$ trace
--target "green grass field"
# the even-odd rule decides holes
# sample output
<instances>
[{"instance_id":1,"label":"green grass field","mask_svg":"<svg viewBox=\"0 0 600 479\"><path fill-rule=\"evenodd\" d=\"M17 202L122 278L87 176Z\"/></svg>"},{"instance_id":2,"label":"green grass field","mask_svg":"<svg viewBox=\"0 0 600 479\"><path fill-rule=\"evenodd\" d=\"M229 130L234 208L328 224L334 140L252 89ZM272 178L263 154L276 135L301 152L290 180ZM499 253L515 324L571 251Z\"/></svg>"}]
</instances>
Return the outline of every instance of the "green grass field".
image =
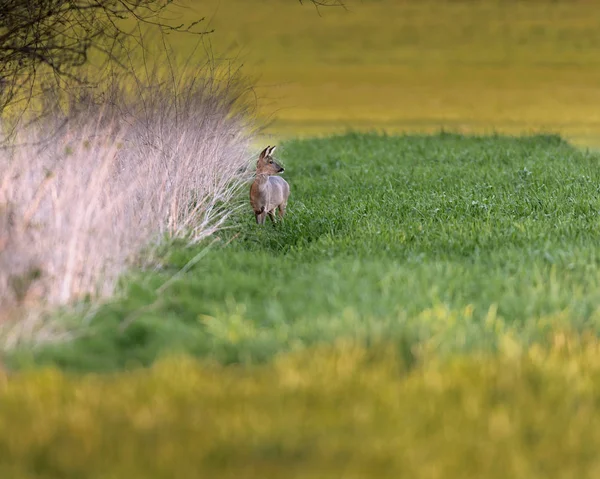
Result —
<instances>
[{"instance_id":1,"label":"green grass field","mask_svg":"<svg viewBox=\"0 0 600 479\"><path fill-rule=\"evenodd\" d=\"M328 139L289 141L280 154L293 190L288 215L282 224L258 228L249 207L232 220L241 225L223 233L218 244L193 248L173 247L164 254L161 271L140 271L124 281L124 297L101 307L83 327L84 333L68 343L19 352L12 361L52 363L68 369L102 371L138 364L145 365L164 353L186 353L224 363L250 363L270 360L278 353L350 337L366 345L392 340L412 362L424 355L496 350L501 339L510 334L522 347L543 339L552 329L597 330L600 298L597 240L600 233L598 185L600 181L599 155L581 152L555 136L513 137L464 137L452 134L398 137L352 134ZM80 318L66 328L75 332ZM172 277L185 267L185 274Z\"/></svg>"},{"instance_id":2,"label":"green grass field","mask_svg":"<svg viewBox=\"0 0 600 479\"><path fill-rule=\"evenodd\" d=\"M249 204L230 219L229 228L198 247L169 242L157 253L156 268L136 268L123 277L117 296L89 311L69 310L53 319L72 339L58 344L23 345L1 359L10 374L0 370L0 431L0 472L0 476L18 479L49 478L277 477L558 478L598 476L600 380L600 253L600 153L579 146L599 146L600 3L593 1L470 2L367 0L346 2L349 9L316 10L292 0L231 1L193 1L189 4L217 30L209 40L215 51L239 54L246 72L261 75L256 89L260 118L275 118L255 149L284 140L277 152L292 190L285 222L257 227ZM174 47L185 56L196 40L173 37Z\"/></svg>"},{"instance_id":3,"label":"green grass field","mask_svg":"<svg viewBox=\"0 0 600 479\"><path fill-rule=\"evenodd\" d=\"M293 194L284 224L255 226L251 210L241 211L213 247L172 247L165 250L161 271L135 271L123 280L123 295L102 306L93 317L63 317L65 327L81 335L64 344L17 351L5 361L11 367L49 366L0 377L0 427L11 434L0 434L0 473L10 478L73 477L274 477L399 477L593 477L600 468L596 452L600 443L597 408L600 395L598 324L599 268L597 251L600 169L598 154L581 152L555 136L511 137L466 137L444 133L433 136L387 136L353 134L325 139L289 141L280 153Z\"/></svg>"}]
</instances>

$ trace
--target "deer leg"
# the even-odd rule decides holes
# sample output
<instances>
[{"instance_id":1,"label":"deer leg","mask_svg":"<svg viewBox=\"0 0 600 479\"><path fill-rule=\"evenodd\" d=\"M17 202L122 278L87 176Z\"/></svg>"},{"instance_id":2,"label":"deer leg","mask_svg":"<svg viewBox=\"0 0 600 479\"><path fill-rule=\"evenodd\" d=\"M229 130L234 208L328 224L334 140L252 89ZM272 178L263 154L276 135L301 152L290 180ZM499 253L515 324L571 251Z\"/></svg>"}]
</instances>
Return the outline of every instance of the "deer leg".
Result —
<instances>
[{"instance_id":1,"label":"deer leg","mask_svg":"<svg viewBox=\"0 0 600 479\"><path fill-rule=\"evenodd\" d=\"M257 225L258 224L263 224L265 219L266 214L265 209L263 206L260 211L254 211Z\"/></svg>"},{"instance_id":2,"label":"deer leg","mask_svg":"<svg viewBox=\"0 0 600 479\"><path fill-rule=\"evenodd\" d=\"M286 211L286 205L287 204L283 203L278 206L278 207L279 216L282 220L284 216Z\"/></svg>"},{"instance_id":3,"label":"deer leg","mask_svg":"<svg viewBox=\"0 0 600 479\"><path fill-rule=\"evenodd\" d=\"M275 220L274 209L268 212L268 214L270 219L273 224L275 223Z\"/></svg>"}]
</instances>

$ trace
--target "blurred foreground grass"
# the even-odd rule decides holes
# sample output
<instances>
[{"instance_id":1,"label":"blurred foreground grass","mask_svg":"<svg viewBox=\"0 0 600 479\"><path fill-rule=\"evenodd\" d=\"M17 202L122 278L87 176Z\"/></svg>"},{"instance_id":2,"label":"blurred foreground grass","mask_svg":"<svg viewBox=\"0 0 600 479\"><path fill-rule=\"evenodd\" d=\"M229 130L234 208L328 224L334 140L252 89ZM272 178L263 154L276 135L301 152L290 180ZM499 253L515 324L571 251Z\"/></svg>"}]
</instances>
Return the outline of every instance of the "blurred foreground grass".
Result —
<instances>
[{"instance_id":1,"label":"blurred foreground grass","mask_svg":"<svg viewBox=\"0 0 600 479\"><path fill-rule=\"evenodd\" d=\"M219 56L226 52L239 54L247 71L261 75L257 90L262 114L277 120L267 132L278 137L338 133L348 129L429 132L444 128L459 132L489 133L495 131L512 134L539 131L559 133L576 144L600 145L600 24L600 1L449 1L346 0L346 8L321 8L318 13L307 1L305 7L292 0L265 0L249 3L244 0L193 0L189 3L198 15L207 17L207 27L216 29L209 39ZM174 39L179 51L189 51L196 40L192 36Z\"/></svg>"},{"instance_id":2,"label":"blurred foreground grass","mask_svg":"<svg viewBox=\"0 0 600 479\"><path fill-rule=\"evenodd\" d=\"M596 477L600 470L600 414L600 344L596 338L555 332L547 349L535 346L523 351L507 335L498 356L464 356L440 363L434 361L409 370L390 347L365 349L347 341L277 358L273 363L256 367L223 367L181 358L164 359L150 369L105 376L90 375L73 377L48 368L10 378L0 377L0 476L13 479L38 478L194 478L198 477L293 478L325 477L502 478Z\"/></svg>"}]
</instances>

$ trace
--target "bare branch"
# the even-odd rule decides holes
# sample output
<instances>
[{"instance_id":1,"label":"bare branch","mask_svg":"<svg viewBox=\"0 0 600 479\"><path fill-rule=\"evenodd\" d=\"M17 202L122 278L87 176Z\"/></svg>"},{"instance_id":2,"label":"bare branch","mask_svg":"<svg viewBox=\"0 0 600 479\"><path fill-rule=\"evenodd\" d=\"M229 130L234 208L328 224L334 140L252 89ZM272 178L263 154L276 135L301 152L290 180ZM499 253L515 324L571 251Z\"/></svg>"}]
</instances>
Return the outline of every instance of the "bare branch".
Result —
<instances>
[{"instance_id":1,"label":"bare branch","mask_svg":"<svg viewBox=\"0 0 600 479\"><path fill-rule=\"evenodd\" d=\"M308 0L308 2L313 4L316 8L323 7L330 7L335 6L340 7L345 5L343 0ZM299 0L300 4L304 4L304 0Z\"/></svg>"},{"instance_id":2,"label":"bare branch","mask_svg":"<svg viewBox=\"0 0 600 479\"><path fill-rule=\"evenodd\" d=\"M122 65L123 51L128 47L127 43L138 35L139 30L137 26L128 32L124 19L133 19L137 23L159 28L164 33L180 32L197 35L204 35L211 32L201 28L204 19L193 19L188 23L174 24L163 17L168 7L178 4L173 0L0 0L0 113L20 98L22 91L33 87L32 82L39 81L40 75L32 75L33 71L41 67L60 81L66 78L83 82L78 69L88 63L91 51L96 50L95 58L103 56L106 61Z\"/></svg>"},{"instance_id":3,"label":"bare branch","mask_svg":"<svg viewBox=\"0 0 600 479\"><path fill-rule=\"evenodd\" d=\"M77 87L91 84L84 68L93 57L96 68L100 64L104 69L95 69L107 74L115 67L125 67L132 51L140 48L142 32L151 29L162 34L181 33L203 36L213 32L206 27L205 18L192 18L184 23L168 17L175 7L181 10L180 0L0 0L0 112L2 116L16 104L21 108L31 108L31 96L39 93L39 84L54 80L57 93L64 90L69 80ZM344 0L303 0L317 7L344 6ZM103 79L94 76L94 82L99 85ZM139 28L145 25L148 29Z\"/></svg>"}]
</instances>

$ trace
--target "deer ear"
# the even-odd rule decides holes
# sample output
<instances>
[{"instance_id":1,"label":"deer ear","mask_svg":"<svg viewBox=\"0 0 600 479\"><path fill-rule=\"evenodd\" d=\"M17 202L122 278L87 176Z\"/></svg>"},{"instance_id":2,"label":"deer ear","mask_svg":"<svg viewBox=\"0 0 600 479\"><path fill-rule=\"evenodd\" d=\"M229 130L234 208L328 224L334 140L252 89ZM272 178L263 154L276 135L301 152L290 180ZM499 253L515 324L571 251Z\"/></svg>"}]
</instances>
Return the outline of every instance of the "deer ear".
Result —
<instances>
[{"instance_id":1,"label":"deer ear","mask_svg":"<svg viewBox=\"0 0 600 479\"><path fill-rule=\"evenodd\" d=\"M276 146L273 146L268 153L269 156L273 154L276 148Z\"/></svg>"},{"instance_id":2,"label":"deer ear","mask_svg":"<svg viewBox=\"0 0 600 479\"><path fill-rule=\"evenodd\" d=\"M269 151L271 147L269 146L268 146L260 153L259 158L260 159L264 158L269 155Z\"/></svg>"}]
</instances>

